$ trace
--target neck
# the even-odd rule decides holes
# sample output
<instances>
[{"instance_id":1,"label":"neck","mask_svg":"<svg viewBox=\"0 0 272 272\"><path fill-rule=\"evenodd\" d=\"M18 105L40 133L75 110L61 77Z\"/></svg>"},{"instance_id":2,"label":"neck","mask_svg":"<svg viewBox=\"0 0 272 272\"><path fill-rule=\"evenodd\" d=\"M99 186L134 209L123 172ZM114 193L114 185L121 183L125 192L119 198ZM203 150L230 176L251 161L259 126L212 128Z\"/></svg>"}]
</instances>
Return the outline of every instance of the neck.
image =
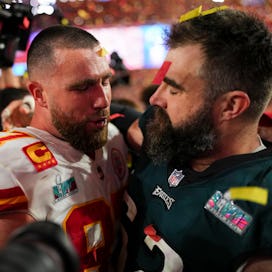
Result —
<instances>
[{"instance_id":1,"label":"neck","mask_svg":"<svg viewBox=\"0 0 272 272\"><path fill-rule=\"evenodd\" d=\"M236 138L236 142L234 138L232 141L223 141L214 148L214 150L204 155L193 160L192 159L191 165L192 169L198 172L201 172L207 169L210 165L216 161L230 156L243 154L252 153L258 148L262 145L262 143L259 136L257 134L253 137L245 137L249 139L245 139L237 137Z\"/></svg>"}]
</instances>

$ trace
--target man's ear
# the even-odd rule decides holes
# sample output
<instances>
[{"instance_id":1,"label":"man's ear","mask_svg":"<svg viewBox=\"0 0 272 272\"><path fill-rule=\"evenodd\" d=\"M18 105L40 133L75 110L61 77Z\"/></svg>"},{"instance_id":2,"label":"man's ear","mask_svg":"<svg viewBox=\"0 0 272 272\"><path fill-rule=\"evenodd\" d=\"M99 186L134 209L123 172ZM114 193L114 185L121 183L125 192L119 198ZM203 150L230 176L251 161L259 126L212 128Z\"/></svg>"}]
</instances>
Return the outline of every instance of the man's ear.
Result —
<instances>
[{"instance_id":1,"label":"man's ear","mask_svg":"<svg viewBox=\"0 0 272 272\"><path fill-rule=\"evenodd\" d=\"M32 81L28 81L27 84L28 88L34 99L36 103L42 107L47 107L47 100L44 92L42 87L39 83Z\"/></svg>"},{"instance_id":2,"label":"man's ear","mask_svg":"<svg viewBox=\"0 0 272 272\"><path fill-rule=\"evenodd\" d=\"M236 118L246 111L248 108L250 104L250 99L246 93L242 91L236 90L227 93L221 96L216 103L218 103L217 105L219 112L218 111L221 121L223 121L230 120Z\"/></svg>"}]
</instances>

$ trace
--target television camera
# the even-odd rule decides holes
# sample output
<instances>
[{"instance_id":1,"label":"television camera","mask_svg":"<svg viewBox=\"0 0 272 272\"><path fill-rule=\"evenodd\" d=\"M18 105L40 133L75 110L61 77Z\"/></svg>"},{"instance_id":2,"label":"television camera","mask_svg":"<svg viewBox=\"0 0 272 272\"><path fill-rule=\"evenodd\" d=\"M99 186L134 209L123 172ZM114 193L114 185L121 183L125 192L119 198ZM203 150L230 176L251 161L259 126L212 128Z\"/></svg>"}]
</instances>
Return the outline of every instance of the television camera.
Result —
<instances>
[{"instance_id":1,"label":"television camera","mask_svg":"<svg viewBox=\"0 0 272 272\"><path fill-rule=\"evenodd\" d=\"M33 17L31 10L31 6L22 3L6 0L0 0L0 68L10 67L13 65L16 51L19 50L26 50L29 37L31 29L31 25Z\"/></svg>"}]
</instances>

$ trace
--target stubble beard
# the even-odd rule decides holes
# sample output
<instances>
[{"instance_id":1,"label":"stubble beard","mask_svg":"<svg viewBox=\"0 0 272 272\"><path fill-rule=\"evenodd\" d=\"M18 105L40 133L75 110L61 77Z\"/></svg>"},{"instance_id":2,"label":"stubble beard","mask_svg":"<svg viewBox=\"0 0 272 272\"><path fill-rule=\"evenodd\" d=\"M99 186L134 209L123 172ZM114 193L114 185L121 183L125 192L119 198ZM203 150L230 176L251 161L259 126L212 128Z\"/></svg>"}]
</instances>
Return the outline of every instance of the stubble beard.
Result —
<instances>
[{"instance_id":1,"label":"stubble beard","mask_svg":"<svg viewBox=\"0 0 272 272\"><path fill-rule=\"evenodd\" d=\"M213 150L216 140L216 134L211 115L211 105L207 103L185 122L177 127L173 127L167 113L161 108L155 105L153 109L154 110L153 115L148 121L146 125L146 133L143 144L143 149L151 160L156 164L165 163L172 163L181 165L188 164L193 159L202 156Z\"/></svg>"},{"instance_id":2,"label":"stubble beard","mask_svg":"<svg viewBox=\"0 0 272 272\"><path fill-rule=\"evenodd\" d=\"M69 116L65 113L58 109L54 108L51 111L52 121L55 127L58 131L64 140L68 142L76 149L88 155L89 155L106 144L108 135L108 124L101 129L91 130L93 131L88 131L87 126L88 120L79 121L75 120L72 116ZM97 116L105 116L105 111L101 111L97 113Z\"/></svg>"}]
</instances>

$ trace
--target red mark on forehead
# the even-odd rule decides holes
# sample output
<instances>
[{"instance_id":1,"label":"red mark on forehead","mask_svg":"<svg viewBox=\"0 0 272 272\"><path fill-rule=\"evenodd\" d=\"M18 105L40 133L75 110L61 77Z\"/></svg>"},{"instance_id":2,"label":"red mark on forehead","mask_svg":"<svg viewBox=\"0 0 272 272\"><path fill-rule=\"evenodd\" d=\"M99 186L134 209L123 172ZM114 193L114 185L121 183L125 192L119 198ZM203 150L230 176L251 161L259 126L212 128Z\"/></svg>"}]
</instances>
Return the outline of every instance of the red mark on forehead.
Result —
<instances>
[{"instance_id":1,"label":"red mark on forehead","mask_svg":"<svg viewBox=\"0 0 272 272\"><path fill-rule=\"evenodd\" d=\"M153 84L157 84L160 85L164 79L165 76L172 62L168 61L164 61L161 67L158 71L155 77L152 82Z\"/></svg>"}]
</instances>

